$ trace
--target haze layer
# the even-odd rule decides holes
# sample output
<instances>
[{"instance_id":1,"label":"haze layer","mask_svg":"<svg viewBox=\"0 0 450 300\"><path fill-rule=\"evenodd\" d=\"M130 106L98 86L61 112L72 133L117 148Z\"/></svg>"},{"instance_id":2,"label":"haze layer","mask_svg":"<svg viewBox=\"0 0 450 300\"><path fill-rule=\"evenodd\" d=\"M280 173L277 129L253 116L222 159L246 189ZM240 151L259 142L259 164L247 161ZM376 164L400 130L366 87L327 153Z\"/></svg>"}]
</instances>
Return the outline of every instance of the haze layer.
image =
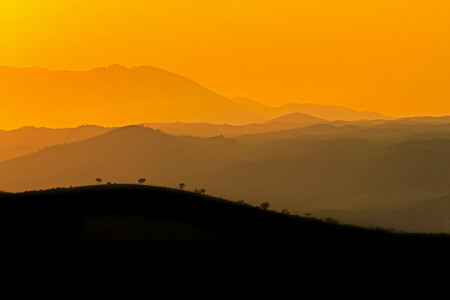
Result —
<instances>
[{"instance_id":1,"label":"haze layer","mask_svg":"<svg viewBox=\"0 0 450 300\"><path fill-rule=\"evenodd\" d=\"M0 64L21 67L41 66L53 69L84 70L116 63L128 66L152 65L184 75L227 97L246 96L270 105L277 106L290 102L348 106L358 110L373 110L387 115L398 116L424 114L441 115L450 113L450 72L450 2L446 0L368 0L364 1L344 0L337 1L275 0L262 1L236 0L221 1L163 0L144 1L136 0L85 1L73 0L16 0L0 2Z\"/></svg>"}]
</instances>

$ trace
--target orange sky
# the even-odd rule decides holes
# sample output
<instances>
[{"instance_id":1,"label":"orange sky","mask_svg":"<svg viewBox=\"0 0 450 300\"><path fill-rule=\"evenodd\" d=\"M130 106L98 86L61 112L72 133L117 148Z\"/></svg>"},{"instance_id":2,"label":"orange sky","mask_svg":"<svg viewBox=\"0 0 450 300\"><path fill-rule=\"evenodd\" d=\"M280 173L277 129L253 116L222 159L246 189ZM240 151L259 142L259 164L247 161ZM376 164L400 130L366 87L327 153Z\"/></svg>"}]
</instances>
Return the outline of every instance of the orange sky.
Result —
<instances>
[{"instance_id":1,"label":"orange sky","mask_svg":"<svg viewBox=\"0 0 450 300\"><path fill-rule=\"evenodd\" d=\"M15 0L0 2L0 65L24 67L33 66L74 70L87 69L116 63L129 66L151 65L179 73L197 81L209 88L226 96L248 96L266 104L279 105L288 102L303 102L344 105L360 110L374 110L394 116L421 114L450 114L450 0L278 0L150 0Z\"/></svg>"}]
</instances>

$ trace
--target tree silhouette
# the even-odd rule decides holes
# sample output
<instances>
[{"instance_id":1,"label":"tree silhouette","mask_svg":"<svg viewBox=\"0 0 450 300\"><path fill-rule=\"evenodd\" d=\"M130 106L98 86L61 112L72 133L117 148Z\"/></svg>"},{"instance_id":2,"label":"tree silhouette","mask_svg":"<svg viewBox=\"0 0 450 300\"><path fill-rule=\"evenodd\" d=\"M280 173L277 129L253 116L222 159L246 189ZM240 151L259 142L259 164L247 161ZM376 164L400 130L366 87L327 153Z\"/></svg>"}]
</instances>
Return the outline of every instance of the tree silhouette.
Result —
<instances>
[{"instance_id":1,"label":"tree silhouette","mask_svg":"<svg viewBox=\"0 0 450 300\"><path fill-rule=\"evenodd\" d=\"M144 178L140 178L138 181L140 185L143 185L146 181L146 179Z\"/></svg>"},{"instance_id":2,"label":"tree silhouette","mask_svg":"<svg viewBox=\"0 0 450 300\"><path fill-rule=\"evenodd\" d=\"M312 216L312 213L305 213L305 215L308 219L309 218Z\"/></svg>"},{"instance_id":3,"label":"tree silhouette","mask_svg":"<svg viewBox=\"0 0 450 300\"><path fill-rule=\"evenodd\" d=\"M101 178L97 178L96 181L99 185L102 183L102 179Z\"/></svg>"},{"instance_id":4,"label":"tree silhouette","mask_svg":"<svg viewBox=\"0 0 450 300\"><path fill-rule=\"evenodd\" d=\"M285 215L290 215L290 214L289 210L285 209L283 209L281 213Z\"/></svg>"},{"instance_id":5,"label":"tree silhouette","mask_svg":"<svg viewBox=\"0 0 450 300\"><path fill-rule=\"evenodd\" d=\"M184 190L184 189L186 186L186 184L182 183L180 183L179 186L180 190Z\"/></svg>"},{"instance_id":6,"label":"tree silhouette","mask_svg":"<svg viewBox=\"0 0 450 300\"><path fill-rule=\"evenodd\" d=\"M266 203L263 203L260 205L261 209L264 209L262 210L267 211L270 206L270 203L264 202Z\"/></svg>"}]
</instances>

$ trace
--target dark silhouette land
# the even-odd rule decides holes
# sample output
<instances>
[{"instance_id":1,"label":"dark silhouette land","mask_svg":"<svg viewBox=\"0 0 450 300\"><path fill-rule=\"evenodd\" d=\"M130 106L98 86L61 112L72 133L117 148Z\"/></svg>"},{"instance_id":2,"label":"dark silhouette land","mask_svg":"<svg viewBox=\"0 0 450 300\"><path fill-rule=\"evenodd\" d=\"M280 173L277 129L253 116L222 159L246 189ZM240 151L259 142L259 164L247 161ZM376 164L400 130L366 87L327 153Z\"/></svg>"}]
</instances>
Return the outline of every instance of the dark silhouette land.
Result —
<instances>
[{"instance_id":1,"label":"dark silhouette land","mask_svg":"<svg viewBox=\"0 0 450 300\"><path fill-rule=\"evenodd\" d=\"M0 194L0 200L2 204L2 238L24 240L34 239L89 240L122 240L222 240L227 239L250 240L255 239L260 240L284 239L295 240L304 243L326 244L340 242L378 244L382 242L396 243L401 242L425 242L429 244L450 243L449 236L441 235L397 234L382 230L372 230L349 226L340 225L333 221L321 221L310 218L303 218L269 211L270 203L264 203L261 208L249 206L242 202L236 203L200 194L173 189L138 185L104 185L96 186L31 192L16 194Z\"/></svg>"}]
</instances>

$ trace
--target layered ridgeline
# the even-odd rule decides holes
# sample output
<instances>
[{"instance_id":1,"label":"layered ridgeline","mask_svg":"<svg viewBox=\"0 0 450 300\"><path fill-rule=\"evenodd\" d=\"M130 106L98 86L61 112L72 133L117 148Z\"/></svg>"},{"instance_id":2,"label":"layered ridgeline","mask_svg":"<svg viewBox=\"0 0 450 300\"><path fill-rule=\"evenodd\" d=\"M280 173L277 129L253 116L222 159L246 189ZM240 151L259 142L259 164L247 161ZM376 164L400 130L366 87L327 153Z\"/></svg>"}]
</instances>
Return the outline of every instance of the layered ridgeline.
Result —
<instances>
[{"instance_id":1,"label":"layered ridgeline","mask_svg":"<svg viewBox=\"0 0 450 300\"><path fill-rule=\"evenodd\" d=\"M259 124L238 125L201 123L183 123L179 122L175 123L148 123L143 125L147 127L163 131L170 134L179 135L203 137L208 137L223 136L231 138L249 134L265 133L307 127L312 125L329 123L329 121L301 113L296 113L294 114L290 114Z\"/></svg>"},{"instance_id":2,"label":"layered ridgeline","mask_svg":"<svg viewBox=\"0 0 450 300\"><path fill-rule=\"evenodd\" d=\"M293 113L262 123L257 123L245 125L237 125L202 123L147 123L142 126L159 130L172 135L203 137L209 138L219 136L238 139L242 142L263 141L270 140L272 141L311 135L317 136L321 135L344 134L356 133L359 137L385 139L389 137L393 140L398 139L402 140L402 135L407 137L411 134L417 134L438 136L441 131L445 132L450 121L450 117L432 118L427 117L392 120L329 121L301 113ZM111 128L96 126L82 126L75 128L56 129L48 128L26 127L10 131L0 130L0 162L36 152L50 146L79 141L108 132Z\"/></svg>"},{"instance_id":3,"label":"layered ridgeline","mask_svg":"<svg viewBox=\"0 0 450 300\"><path fill-rule=\"evenodd\" d=\"M95 124L109 127L152 122L200 122L240 124L263 123L271 119L290 113L304 113L329 120L387 119L380 114L368 112L359 112L343 107L333 107L304 104L294 104L276 108L267 107L251 100L239 98L230 99L213 92L193 81L173 73L151 67L124 68L119 65L82 72L60 71L51 71L43 69L23 69L0 67L0 129L13 129L28 125L58 128L65 127L73 127L83 124Z\"/></svg>"},{"instance_id":4,"label":"layered ridgeline","mask_svg":"<svg viewBox=\"0 0 450 300\"><path fill-rule=\"evenodd\" d=\"M15 130L7 131L0 131L0 162L30 154L51 146L84 140L107 132L112 129L98 126L82 126L75 128L54 129L48 128L26 127ZM163 131L170 134L177 135L204 137L216 137L214 136L237 137L242 135L251 134L273 132L309 126L315 124L322 124L328 123L328 121L310 116L305 114L293 114L266 123L243 125L239 126L223 124L222 125L206 123L153 123L143 124L143 126Z\"/></svg>"},{"instance_id":5,"label":"layered ridgeline","mask_svg":"<svg viewBox=\"0 0 450 300\"><path fill-rule=\"evenodd\" d=\"M78 141L93 137L108 132L111 128L96 126L81 126L76 128L66 128L60 129L28 127L8 131L4 130L0 130L0 162L36 152L50 146ZM204 137L208 137L223 136L231 138L252 134L275 132L307 127L313 125L331 123L329 121L300 113L296 113L280 117L261 124L236 125L204 123L153 123L141 124L143 126L163 131L169 134L178 135ZM378 120L376 121L359 121L360 122L386 122ZM344 121L352 123L351 121Z\"/></svg>"},{"instance_id":6,"label":"layered ridgeline","mask_svg":"<svg viewBox=\"0 0 450 300\"><path fill-rule=\"evenodd\" d=\"M105 183L133 183L142 178L155 185L175 187L184 182L190 190L204 188L211 194L233 200L243 200L254 205L269 201L274 209L281 210L286 208L296 213L334 211L327 216L338 216L354 222L360 222L359 214L372 213L374 222L368 225L392 226L407 230L440 232L448 229L445 206L448 200L431 201L450 192L450 127L442 117L425 123L412 120L345 124L321 124L295 129L228 139L224 137L204 138L169 135L149 128L133 126L115 129L101 135L79 142L51 147L26 156L0 163L0 190L15 192L19 191L94 184L95 178L102 178ZM418 217L404 217L401 225L387 221L393 217L388 213L399 214L423 205L427 206L427 210L415 209L427 220L422 227L412 226L420 223Z\"/></svg>"}]
</instances>

